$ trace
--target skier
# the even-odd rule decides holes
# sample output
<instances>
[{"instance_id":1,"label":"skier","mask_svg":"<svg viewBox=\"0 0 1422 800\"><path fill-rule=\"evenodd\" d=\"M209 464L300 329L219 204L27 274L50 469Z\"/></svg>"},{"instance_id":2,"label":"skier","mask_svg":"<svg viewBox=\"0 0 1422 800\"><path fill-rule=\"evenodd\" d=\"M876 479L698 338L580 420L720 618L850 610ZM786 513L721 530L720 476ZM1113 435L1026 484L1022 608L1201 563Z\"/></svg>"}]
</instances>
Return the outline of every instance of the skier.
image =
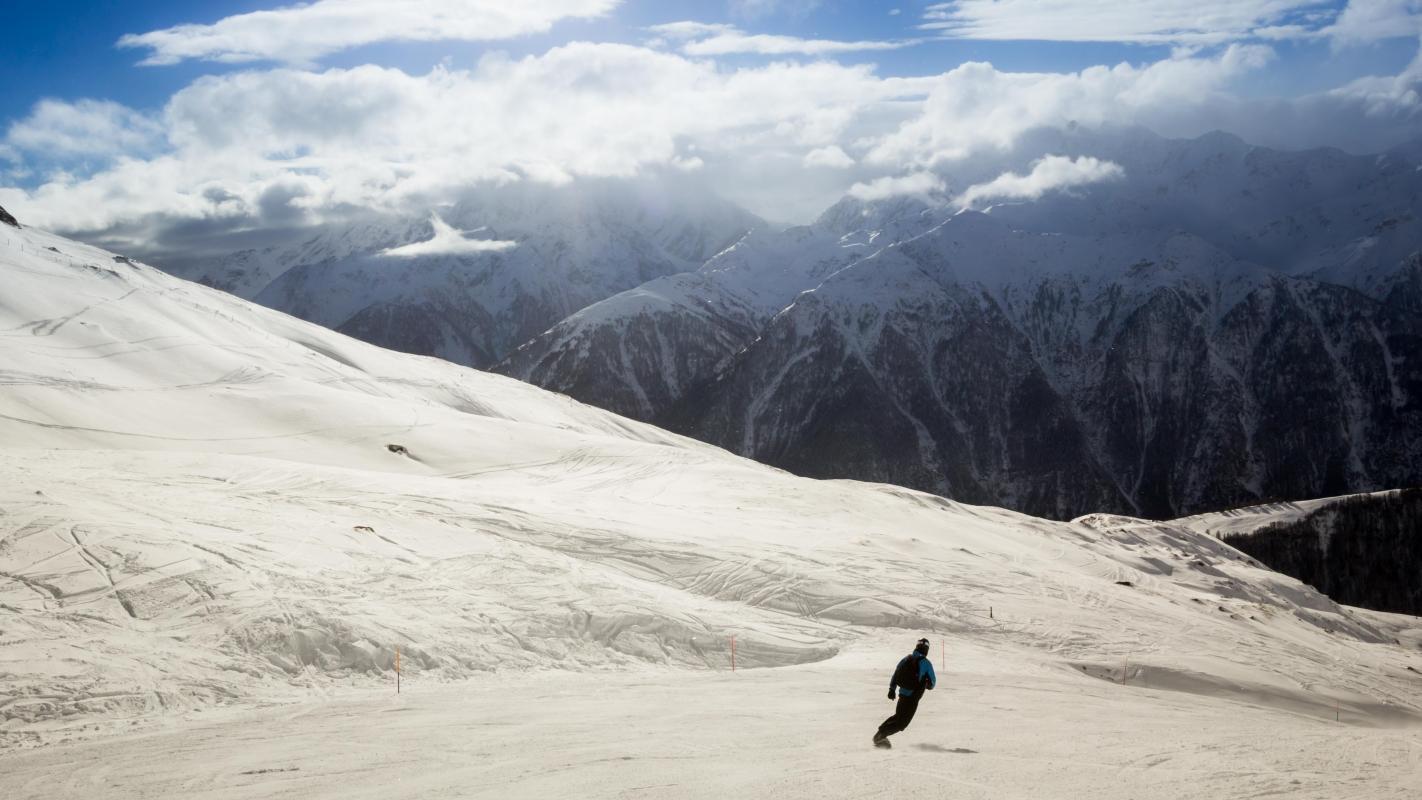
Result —
<instances>
[{"instance_id":1,"label":"skier","mask_svg":"<svg viewBox=\"0 0 1422 800\"><path fill-rule=\"evenodd\" d=\"M891 747L888 737L907 728L914 716L924 691L933 689L936 683L936 676L932 665L927 656L930 650L930 642L925 638L918 640L913 652L899 662L891 678L888 694L889 700L898 699L895 713L881 724L872 739L876 747L887 748Z\"/></svg>"}]
</instances>

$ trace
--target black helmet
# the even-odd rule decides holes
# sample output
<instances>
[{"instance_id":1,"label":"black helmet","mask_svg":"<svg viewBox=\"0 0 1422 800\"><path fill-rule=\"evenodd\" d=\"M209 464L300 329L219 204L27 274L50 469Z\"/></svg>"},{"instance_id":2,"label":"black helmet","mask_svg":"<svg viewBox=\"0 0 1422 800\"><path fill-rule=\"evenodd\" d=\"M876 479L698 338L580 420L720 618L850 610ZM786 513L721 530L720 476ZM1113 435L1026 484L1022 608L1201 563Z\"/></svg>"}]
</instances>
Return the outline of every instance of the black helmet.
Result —
<instances>
[{"instance_id":1,"label":"black helmet","mask_svg":"<svg viewBox=\"0 0 1422 800\"><path fill-rule=\"evenodd\" d=\"M921 655L928 655L930 648L930 644L928 638L921 638L917 643L914 649L915 652Z\"/></svg>"}]
</instances>

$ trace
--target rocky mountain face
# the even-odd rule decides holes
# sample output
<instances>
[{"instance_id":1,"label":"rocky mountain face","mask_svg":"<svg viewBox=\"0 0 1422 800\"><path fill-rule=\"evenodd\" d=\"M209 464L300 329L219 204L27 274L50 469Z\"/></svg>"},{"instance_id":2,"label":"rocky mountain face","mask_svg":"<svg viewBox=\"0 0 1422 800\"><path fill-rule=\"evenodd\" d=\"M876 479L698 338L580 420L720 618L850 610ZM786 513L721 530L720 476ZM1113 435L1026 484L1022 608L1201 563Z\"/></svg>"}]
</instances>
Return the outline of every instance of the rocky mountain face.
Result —
<instances>
[{"instance_id":1,"label":"rocky mountain face","mask_svg":"<svg viewBox=\"0 0 1422 800\"><path fill-rule=\"evenodd\" d=\"M1270 496L1306 497L1409 483L1422 469L1422 419L1417 402L1422 317L1404 311L1413 300L1415 276L1379 300L1345 287L1285 276L1225 257L1197 238L1179 233L1160 242L1023 235L965 213L923 236L854 264L800 297L662 420L670 427L799 473L880 480L1057 517L1102 507L1161 518ZM1121 272L1045 274L998 286L970 279L951 268L961 258L1015 242L1014 263L1079 263L1106 250L1120 253Z\"/></svg>"},{"instance_id":2,"label":"rocky mountain face","mask_svg":"<svg viewBox=\"0 0 1422 800\"><path fill-rule=\"evenodd\" d=\"M518 348L492 369L641 420L658 420L694 386L712 375L723 361L752 342L771 318L804 291L893 241L924 230L944 217L920 201L906 200L871 205L847 199L826 212L815 224L780 232L757 229L692 272L663 277L584 308Z\"/></svg>"},{"instance_id":3,"label":"rocky mountain face","mask_svg":"<svg viewBox=\"0 0 1422 800\"><path fill-rule=\"evenodd\" d=\"M20 227L18 221L2 207L0 207L0 223L2 223L16 228Z\"/></svg>"},{"instance_id":4,"label":"rocky mountain face","mask_svg":"<svg viewBox=\"0 0 1422 800\"><path fill-rule=\"evenodd\" d=\"M520 348L496 369L799 473L885 481L1057 518L1106 509L1163 518L1270 497L1310 497L1410 484L1422 473L1422 314L1418 174L1411 164L1394 156L1354 157L1335 151L1284 153L1253 147L1223 134L1176 142L1133 130L1095 136L1050 130L1046 147L1115 160L1126 172L1123 180L990 209L984 213L842 204L811 227L750 237L691 275L664 278L586 309ZM976 165L959 187L1003 168Z\"/></svg>"},{"instance_id":5,"label":"rocky mountain face","mask_svg":"<svg viewBox=\"0 0 1422 800\"><path fill-rule=\"evenodd\" d=\"M178 271L181 275L394 350L441 357L463 365L486 366L585 306L653 279L692 270L761 223L757 218L722 200L656 185L606 181L557 188L517 185L472 195L455 206L435 210L445 223L490 246L476 251L463 240L448 248L430 247L411 255L391 254L400 247L434 240L436 229L428 217L379 217L327 228L295 245L247 251Z\"/></svg>"},{"instance_id":6,"label":"rocky mountain face","mask_svg":"<svg viewBox=\"0 0 1422 800\"><path fill-rule=\"evenodd\" d=\"M925 487L962 500L1021 508L1117 508L1122 505L1085 441L1080 426L1033 359L1029 343L995 304L971 288L938 281L895 247L842 271L774 317L752 344L733 356L716 376L690 393L661 419L667 426L798 473L819 477L848 477Z\"/></svg>"}]
</instances>

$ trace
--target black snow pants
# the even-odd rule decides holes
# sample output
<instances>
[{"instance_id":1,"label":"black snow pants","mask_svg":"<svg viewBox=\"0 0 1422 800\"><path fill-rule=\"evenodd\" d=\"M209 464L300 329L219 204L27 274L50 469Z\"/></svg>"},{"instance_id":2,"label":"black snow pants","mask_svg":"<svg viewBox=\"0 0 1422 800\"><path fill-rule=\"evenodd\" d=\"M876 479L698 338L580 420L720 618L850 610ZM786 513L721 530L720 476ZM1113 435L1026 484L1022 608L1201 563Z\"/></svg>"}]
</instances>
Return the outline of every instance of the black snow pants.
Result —
<instances>
[{"instance_id":1,"label":"black snow pants","mask_svg":"<svg viewBox=\"0 0 1422 800\"><path fill-rule=\"evenodd\" d=\"M904 730L908 727L914 716L923 692L921 690L910 696L900 695L897 700L896 710L894 714L883 722L878 730L878 735L886 737Z\"/></svg>"}]
</instances>

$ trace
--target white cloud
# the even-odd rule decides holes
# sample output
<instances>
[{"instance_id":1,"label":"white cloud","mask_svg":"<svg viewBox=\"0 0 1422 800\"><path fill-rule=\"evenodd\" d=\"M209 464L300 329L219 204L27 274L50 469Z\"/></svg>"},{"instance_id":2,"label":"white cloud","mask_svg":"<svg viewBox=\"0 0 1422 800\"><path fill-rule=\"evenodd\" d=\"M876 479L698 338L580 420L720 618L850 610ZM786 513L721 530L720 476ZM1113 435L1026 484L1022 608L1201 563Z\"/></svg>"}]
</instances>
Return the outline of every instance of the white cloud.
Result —
<instances>
[{"instance_id":1,"label":"white cloud","mask_svg":"<svg viewBox=\"0 0 1422 800\"><path fill-rule=\"evenodd\" d=\"M115 102L86 99L71 103L48 99L38 102L28 116L12 124L7 130L4 141L11 152L24 151L40 154L49 159L91 156L107 157L119 154L150 151L162 141L163 129L159 122Z\"/></svg>"},{"instance_id":2,"label":"white cloud","mask_svg":"<svg viewBox=\"0 0 1422 800\"><path fill-rule=\"evenodd\" d=\"M174 95L162 110L147 116L110 103L44 106L14 127L0 145L10 184L32 187L11 192L6 208L41 227L80 233L181 222L242 229L301 224L362 210L423 212L481 182L538 181L557 184L583 177L621 177L665 173L714 187L758 213L784 222L804 222L851 187L860 197L945 191L931 174L935 167L980 154L988 157L954 164L964 174L1017 146L1026 132L1038 127L1143 125L1167 136L1192 136L1220 127L1260 144L1299 147L1333 144L1372 153L1418 136L1422 64L1397 75L1367 78L1306 98L1272 100L1232 94L1238 82L1273 56L1260 44L1193 50L1154 63L1101 66L1065 73L1013 73L980 62L922 78L882 77L870 65L846 66L829 60L774 62L732 69L712 58L626 45L574 43L518 59L494 54L466 72L439 68L421 76L375 66L325 70L263 69L204 76ZM1013 151L1011 163L976 171L965 183L980 182L1046 153ZM729 29L694 23L657 32L683 42ZM68 161L53 158L65 147L75 155Z\"/></svg>"},{"instance_id":3,"label":"white cloud","mask_svg":"<svg viewBox=\"0 0 1422 800\"><path fill-rule=\"evenodd\" d=\"M1333 24L1321 32L1340 44L1356 44L1391 38L1414 37L1422 33L1422 0L1352 0Z\"/></svg>"},{"instance_id":4,"label":"white cloud","mask_svg":"<svg viewBox=\"0 0 1422 800\"><path fill-rule=\"evenodd\" d=\"M680 50L688 55L711 56L738 54L783 55L805 55L816 56L840 53L897 49L917 44L918 40L898 41L847 41L811 39L780 35L749 34L733 26L689 21L682 21L652 26L647 29L669 39L684 40Z\"/></svg>"},{"instance_id":5,"label":"white cloud","mask_svg":"<svg viewBox=\"0 0 1422 800\"><path fill-rule=\"evenodd\" d=\"M579 43L516 60L494 55L469 72L438 69L421 76L373 66L315 72L283 69L203 77L172 97L161 115L169 149L157 157L130 157L92 174L57 174L30 192L22 210L36 225L70 231L94 230L152 215L207 219L241 219L262 213L263 208L296 207L318 216L326 209L361 208L408 211L444 199L476 182L528 180L556 183L579 177L625 177L662 169L693 171L714 161L751 165L788 158L799 161L806 149L822 148L868 132L883 134L902 117L893 104L925 94L925 81L879 78L870 67L829 63L779 64L729 71L709 62L638 47Z\"/></svg>"},{"instance_id":6,"label":"white cloud","mask_svg":"<svg viewBox=\"0 0 1422 800\"><path fill-rule=\"evenodd\" d=\"M152 50L141 64L165 65L193 59L227 62L273 61L306 62L337 51L384 41L498 40L547 31L554 23L567 18L591 18L604 15L617 6L621 0L402 0L398 4L379 0L317 0L311 3L226 17L211 25L189 24L120 38L118 46Z\"/></svg>"},{"instance_id":7,"label":"white cloud","mask_svg":"<svg viewBox=\"0 0 1422 800\"><path fill-rule=\"evenodd\" d=\"M1318 0L1115 0L957 0L929 5L921 27L951 38L998 40L1098 41L1169 44L1173 43L1218 44L1249 38L1256 28L1279 28L1285 23L1304 18L1311 12L1327 11L1334 3ZM1363 5L1394 0L1363 0Z\"/></svg>"},{"instance_id":8,"label":"white cloud","mask_svg":"<svg viewBox=\"0 0 1422 800\"><path fill-rule=\"evenodd\" d=\"M1422 98L1418 95L1422 87L1422 50L1409 65L1397 76L1377 76L1361 78L1326 93L1327 97L1345 102L1350 101L1360 102L1367 116L1384 116L1400 112L1415 116L1422 107Z\"/></svg>"},{"instance_id":9,"label":"white cloud","mask_svg":"<svg viewBox=\"0 0 1422 800\"><path fill-rule=\"evenodd\" d=\"M507 250L516 246L517 242L505 240L471 239L449 225L436 214L432 214L430 220L433 230L433 236L427 240L384 250L379 254L388 257L407 258L442 255L464 255Z\"/></svg>"},{"instance_id":10,"label":"white cloud","mask_svg":"<svg viewBox=\"0 0 1422 800\"><path fill-rule=\"evenodd\" d=\"M896 196L929 196L941 193L947 188L939 176L927 171L900 176L886 176L866 182L855 183L848 191L849 195L862 201L874 201Z\"/></svg>"},{"instance_id":11,"label":"white cloud","mask_svg":"<svg viewBox=\"0 0 1422 800\"><path fill-rule=\"evenodd\" d=\"M1030 173L1025 175L1009 172L1001 175L989 182L971 186L958 197L956 202L963 207L971 206L981 200L994 199L1037 199L1049 192L1110 180L1117 180L1124 176L1124 170L1115 163L1090 157L1069 158L1064 156L1050 155L1033 163Z\"/></svg>"},{"instance_id":12,"label":"white cloud","mask_svg":"<svg viewBox=\"0 0 1422 800\"><path fill-rule=\"evenodd\" d=\"M841 169L846 169L854 166L857 162L841 148L835 145L828 145L808 152L803 159L803 164L807 167L823 167Z\"/></svg>"},{"instance_id":13,"label":"white cloud","mask_svg":"<svg viewBox=\"0 0 1422 800\"><path fill-rule=\"evenodd\" d=\"M928 166L965 157L982 148L1011 146L1024 131L1043 126L1059 126L1074 122L1095 127L1104 124L1146 124L1180 109L1193 110L1209 104L1213 95L1242 74L1261 66L1272 57L1272 51L1259 45L1232 45L1216 58L1174 58L1139 67L1123 63L1113 67L1097 66L1075 73L1004 73L985 63L967 63L939 77L917 117L877 143L866 157L872 163L903 166Z\"/></svg>"}]
</instances>

